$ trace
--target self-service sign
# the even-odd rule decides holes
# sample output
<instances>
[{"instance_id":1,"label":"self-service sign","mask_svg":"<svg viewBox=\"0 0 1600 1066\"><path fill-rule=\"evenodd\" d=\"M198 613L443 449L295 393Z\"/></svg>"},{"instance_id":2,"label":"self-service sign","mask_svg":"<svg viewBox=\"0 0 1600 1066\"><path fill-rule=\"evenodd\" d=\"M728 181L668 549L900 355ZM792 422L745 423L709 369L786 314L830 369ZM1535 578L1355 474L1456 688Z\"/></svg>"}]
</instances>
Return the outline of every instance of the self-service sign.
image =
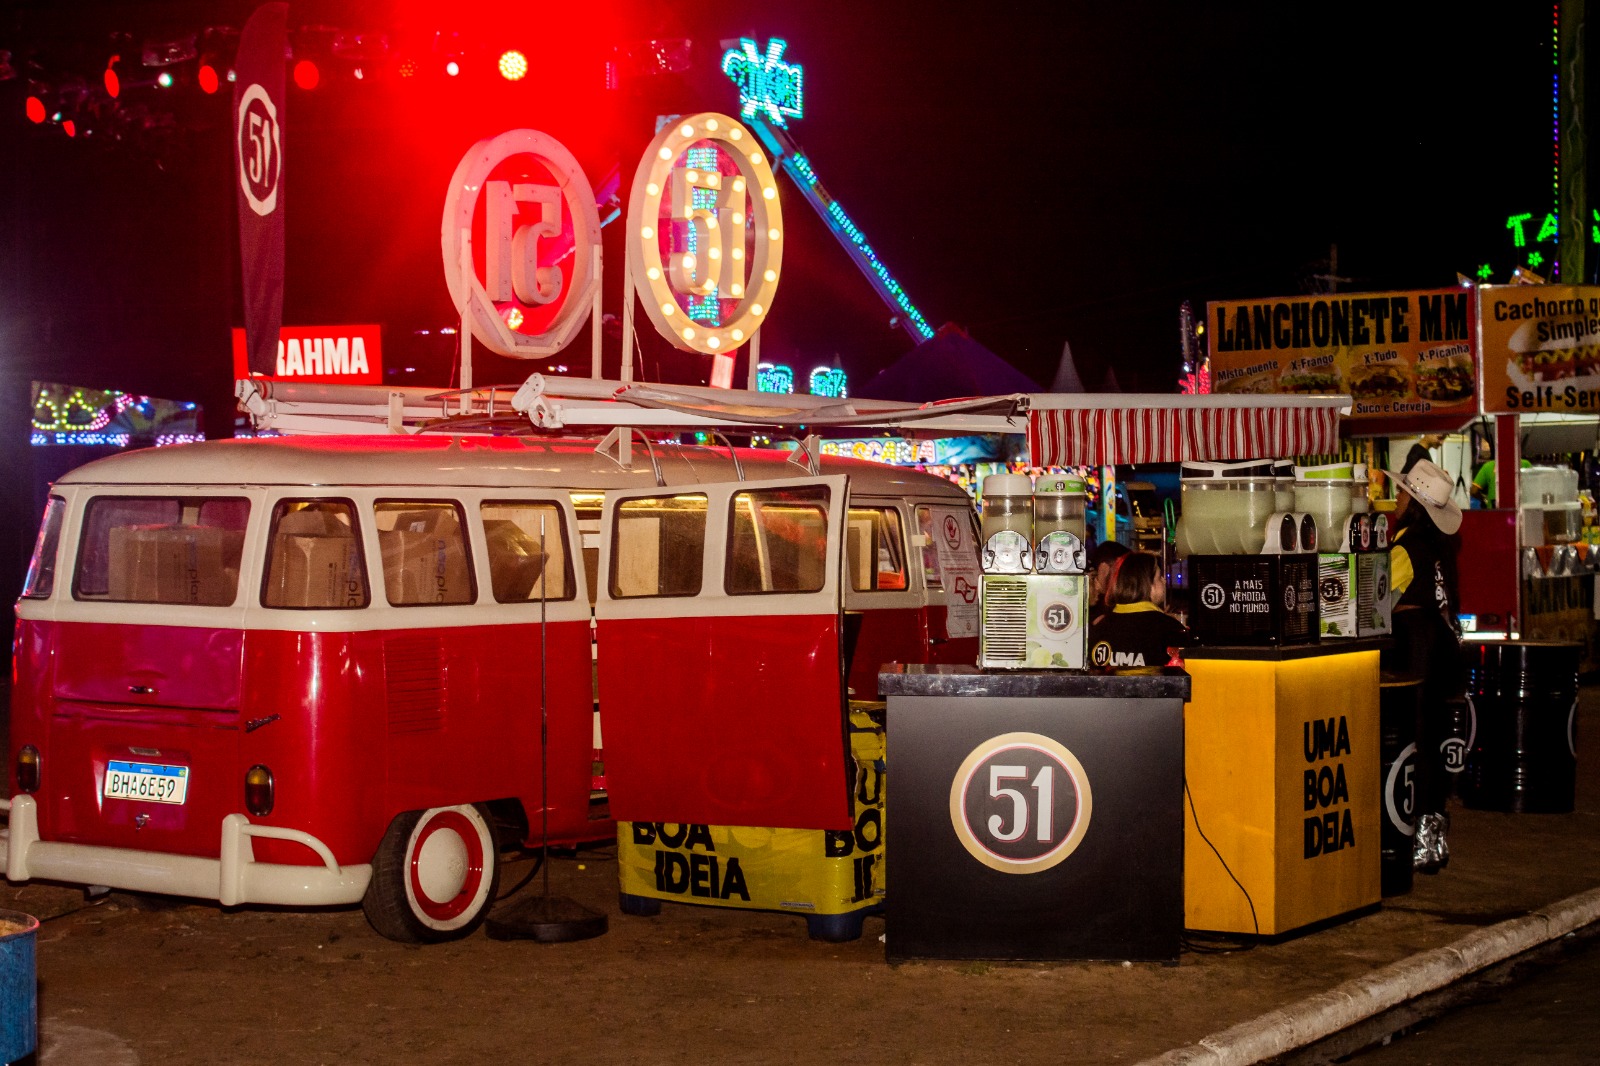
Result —
<instances>
[{"instance_id":1,"label":"self-service sign","mask_svg":"<svg viewBox=\"0 0 1600 1066\"><path fill-rule=\"evenodd\" d=\"M381 327L376 324L321 326L282 326L279 331L273 380L331 384L380 384L382 379ZM245 330L236 328L231 332L235 379L249 378Z\"/></svg>"}]
</instances>

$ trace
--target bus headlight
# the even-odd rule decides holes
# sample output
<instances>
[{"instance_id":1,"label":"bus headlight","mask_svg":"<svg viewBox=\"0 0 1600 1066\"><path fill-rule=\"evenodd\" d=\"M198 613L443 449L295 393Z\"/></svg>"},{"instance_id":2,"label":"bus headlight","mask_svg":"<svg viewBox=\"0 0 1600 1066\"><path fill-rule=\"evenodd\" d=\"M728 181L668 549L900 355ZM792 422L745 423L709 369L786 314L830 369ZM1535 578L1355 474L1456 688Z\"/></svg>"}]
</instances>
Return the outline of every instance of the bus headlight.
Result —
<instances>
[{"instance_id":1,"label":"bus headlight","mask_svg":"<svg viewBox=\"0 0 1600 1066\"><path fill-rule=\"evenodd\" d=\"M22 746L17 753L15 780L19 791L32 793L39 789L41 781L41 757L37 748L30 744Z\"/></svg>"},{"instance_id":2,"label":"bus headlight","mask_svg":"<svg viewBox=\"0 0 1600 1066\"><path fill-rule=\"evenodd\" d=\"M274 782L272 772L264 765L258 764L251 767L245 775L245 805L251 815L261 817L270 814L274 805Z\"/></svg>"}]
</instances>

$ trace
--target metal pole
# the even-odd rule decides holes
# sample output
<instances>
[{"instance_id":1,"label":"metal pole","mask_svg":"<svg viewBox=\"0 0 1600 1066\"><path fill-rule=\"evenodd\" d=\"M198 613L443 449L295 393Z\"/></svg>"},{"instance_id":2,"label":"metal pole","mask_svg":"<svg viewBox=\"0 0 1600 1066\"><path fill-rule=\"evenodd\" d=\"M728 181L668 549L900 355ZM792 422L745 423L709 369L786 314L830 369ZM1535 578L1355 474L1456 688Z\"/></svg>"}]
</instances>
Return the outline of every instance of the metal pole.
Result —
<instances>
[{"instance_id":1,"label":"metal pole","mask_svg":"<svg viewBox=\"0 0 1600 1066\"><path fill-rule=\"evenodd\" d=\"M591 378L598 380L602 378L602 351L603 329L602 292L603 249L598 245L593 249L595 285L592 314L592 335Z\"/></svg>"},{"instance_id":2,"label":"metal pole","mask_svg":"<svg viewBox=\"0 0 1600 1066\"><path fill-rule=\"evenodd\" d=\"M1584 50L1586 0L1560 0L1558 14L1558 82L1559 178L1557 212L1559 224L1559 281L1564 284L1584 284L1587 278L1585 254L1592 222L1586 196L1586 133L1583 121L1585 93Z\"/></svg>"}]
</instances>

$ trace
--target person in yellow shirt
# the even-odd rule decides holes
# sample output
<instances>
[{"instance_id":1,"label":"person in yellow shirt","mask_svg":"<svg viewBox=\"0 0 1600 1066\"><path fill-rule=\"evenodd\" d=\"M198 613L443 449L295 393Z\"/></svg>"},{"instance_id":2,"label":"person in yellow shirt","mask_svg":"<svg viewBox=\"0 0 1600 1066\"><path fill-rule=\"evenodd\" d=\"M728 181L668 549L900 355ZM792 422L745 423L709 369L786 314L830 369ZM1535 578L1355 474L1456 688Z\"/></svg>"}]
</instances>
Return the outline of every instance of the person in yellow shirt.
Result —
<instances>
[{"instance_id":1,"label":"person in yellow shirt","mask_svg":"<svg viewBox=\"0 0 1600 1066\"><path fill-rule=\"evenodd\" d=\"M1457 559L1462 511L1452 498L1453 482L1446 472L1429 460L1420 460L1407 472L1389 471L1396 484L1396 524L1390 556L1394 644L1384 655L1383 668L1421 681L1421 727L1418 745L1418 774L1415 781L1417 825L1414 841L1414 866L1422 872L1435 873L1448 862L1446 799L1449 784L1439 747L1448 736L1448 701L1462 693L1465 679L1457 614L1458 593Z\"/></svg>"},{"instance_id":2,"label":"person in yellow shirt","mask_svg":"<svg viewBox=\"0 0 1600 1066\"><path fill-rule=\"evenodd\" d=\"M1134 551L1115 561L1106 597L1107 611L1091 622L1088 639L1090 665L1094 669L1112 673L1155 674L1171 660L1172 649L1183 644L1188 631L1180 621L1164 612L1166 587L1160 558L1149 552Z\"/></svg>"}]
</instances>

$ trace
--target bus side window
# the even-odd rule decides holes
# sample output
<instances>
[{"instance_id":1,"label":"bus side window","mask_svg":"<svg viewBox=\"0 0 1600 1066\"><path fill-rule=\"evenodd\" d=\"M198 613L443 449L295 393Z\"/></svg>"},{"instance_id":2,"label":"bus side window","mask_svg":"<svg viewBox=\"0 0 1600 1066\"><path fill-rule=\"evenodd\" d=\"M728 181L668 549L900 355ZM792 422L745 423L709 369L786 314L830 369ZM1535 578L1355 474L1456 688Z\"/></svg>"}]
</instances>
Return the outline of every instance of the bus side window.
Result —
<instances>
[{"instance_id":1,"label":"bus side window","mask_svg":"<svg viewBox=\"0 0 1600 1066\"><path fill-rule=\"evenodd\" d=\"M891 508L850 508L846 531L847 557L852 589L856 591L898 591L908 588L902 527L899 513Z\"/></svg>"},{"instance_id":2,"label":"bus side window","mask_svg":"<svg viewBox=\"0 0 1600 1066\"><path fill-rule=\"evenodd\" d=\"M60 496L50 496L27 573L22 594L24 598L48 599L53 593L60 537L65 513L65 501Z\"/></svg>"},{"instance_id":3,"label":"bus side window","mask_svg":"<svg viewBox=\"0 0 1600 1066\"><path fill-rule=\"evenodd\" d=\"M474 602L474 586L460 506L452 501L424 500L377 500L374 506L388 602L393 606L459 605Z\"/></svg>"},{"instance_id":4,"label":"bus side window","mask_svg":"<svg viewBox=\"0 0 1600 1066\"><path fill-rule=\"evenodd\" d=\"M554 503L535 501L485 501L479 509L488 551L491 587L495 600L500 603L525 603L542 599L567 600L574 596L570 572L565 523L560 509Z\"/></svg>"},{"instance_id":5,"label":"bus side window","mask_svg":"<svg viewBox=\"0 0 1600 1066\"><path fill-rule=\"evenodd\" d=\"M728 595L799 593L820 591L825 585L827 564L827 508L829 492L826 486L808 486L797 488L736 492L731 500L732 515L725 584Z\"/></svg>"},{"instance_id":6,"label":"bus side window","mask_svg":"<svg viewBox=\"0 0 1600 1066\"><path fill-rule=\"evenodd\" d=\"M919 504L916 508L916 516L918 528L921 535L921 553L926 586L930 591L943 589L937 545L934 539L936 533L934 516L931 507Z\"/></svg>"},{"instance_id":7,"label":"bus side window","mask_svg":"<svg viewBox=\"0 0 1600 1066\"><path fill-rule=\"evenodd\" d=\"M274 508L261 601L264 607L291 609L355 609L368 607L370 595L353 503L343 500L282 500Z\"/></svg>"},{"instance_id":8,"label":"bus side window","mask_svg":"<svg viewBox=\"0 0 1600 1066\"><path fill-rule=\"evenodd\" d=\"M216 499L179 497L100 496L90 501L85 512L73 595L80 600L226 606L236 599L244 531L249 515L249 501L237 498Z\"/></svg>"},{"instance_id":9,"label":"bus side window","mask_svg":"<svg viewBox=\"0 0 1600 1066\"><path fill-rule=\"evenodd\" d=\"M611 598L697 595L701 591L708 498L701 493L674 496L627 499L616 508L609 583Z\"/></svg>"}]
</instances>

